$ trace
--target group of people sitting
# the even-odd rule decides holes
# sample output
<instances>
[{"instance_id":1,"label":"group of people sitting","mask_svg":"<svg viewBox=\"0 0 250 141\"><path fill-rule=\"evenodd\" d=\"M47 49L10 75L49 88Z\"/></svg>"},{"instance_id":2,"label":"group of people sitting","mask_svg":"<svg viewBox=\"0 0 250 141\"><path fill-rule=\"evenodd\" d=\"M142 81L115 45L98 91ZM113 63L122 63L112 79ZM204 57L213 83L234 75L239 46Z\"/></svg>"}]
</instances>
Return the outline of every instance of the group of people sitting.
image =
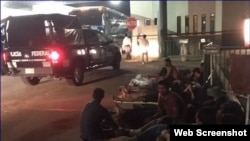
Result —
<instances>
[{"instance_id":1,"label":"group of people sitting","mask_svg":"<svg viewBox=\"0 0 250 141\"><path fill-rule=\"evenodd\" d=\"M165 65L158 74L150 75L148 76L156 86L156 93L153 95L157 96L156 102L158 103L158 110L154 115L145 118L143 126L137 129L121 129L116 123L106 109L100 105L100 103L104 96L104 91L101 89L95 89L93 96L94 98L93 102L86 105L81 117L81 138L85 141L97 141L101 140L124 141L164 141L169 140L169 125L174 125L178 124L185 125L190 124L188 125L227 124L245 124L245 113L241 106L236 102L229 99L226 94L221 94L221 93L210 95L207 92L207 87L204 87L203 74L204 63L201 63L200 67L194 68L192 71L181 74L179 70L171 63L171 59L167 58L165 61ZM103 123L109 123L111 130L103 130ZM147 97L148 95L143 96Z\"/></svg>"}]
</instances>

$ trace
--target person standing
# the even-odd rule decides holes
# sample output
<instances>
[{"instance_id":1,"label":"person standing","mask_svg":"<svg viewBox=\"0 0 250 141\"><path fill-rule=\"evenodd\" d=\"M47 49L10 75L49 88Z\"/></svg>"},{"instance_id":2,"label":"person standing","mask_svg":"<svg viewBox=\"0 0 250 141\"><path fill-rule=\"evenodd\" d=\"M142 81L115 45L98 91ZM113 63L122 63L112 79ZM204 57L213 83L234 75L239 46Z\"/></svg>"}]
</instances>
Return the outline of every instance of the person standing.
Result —
<instances>
[{"instance_id":1,"label":"person standing","mask_svg":"<svg viewBox=\"0 0 250 141\"><path fill-rule=\"evenodd\" d=\"M139 47L141 51L142 63L143 64L148 63L148 52L149 42L146 38L146 37L145 33L143 36L138 39ZM146 58L146 60L144 60L144 55Z\"/></svg>"},{"instance_id":2,"label":"person standing","mask_svg":"<svg viewBox=\"0 0 250 141\"><path fill-rule=\"evenodd\" d=\"M100 88L95 88L93 94L93 101L87 104L82 112L80 119L80 136L82 140L83 141L97 141L114 137L116 129L118 129L118 126L114 121L107 109L105 108L100 104L102 100L104 97L104 90ZM108 131L104 130L104 122L105 120L105 125L107 125L114 130Z\"/></svg>"},{"instance_id":3,"label":"person standing","mask_svg":"<svg viewBox=\"0 0 250 141\"><path fill-rule=\"evenodd\" d=\"M132 47L131 38L126 34L124 39L123 40L122 47L124 51L125 49L126 56L126 60L131 60L132 58L131 53Z\"/></svg>"}]
</instances>

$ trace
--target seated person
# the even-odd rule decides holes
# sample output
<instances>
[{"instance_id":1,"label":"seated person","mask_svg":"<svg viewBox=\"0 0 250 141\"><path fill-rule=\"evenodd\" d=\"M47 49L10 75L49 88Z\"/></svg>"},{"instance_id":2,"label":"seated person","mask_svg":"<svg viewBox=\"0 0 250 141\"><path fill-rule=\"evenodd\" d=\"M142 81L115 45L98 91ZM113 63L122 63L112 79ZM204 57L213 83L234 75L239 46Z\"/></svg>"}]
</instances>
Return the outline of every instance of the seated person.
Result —
<instances>
[{"instance_id":1,"label":"seated person","mask_svg":"<svg viewBox=\"0 0 250 141\"><path fill-rule=\"evenodd\" d=\"M212 125L216 124L216 110L214 108L210 107L203 107L199 109L196 114L196 123L194 124L199 125Z\"/></svg>"},{"instance_id":2,"label":"seated person","mask_svg":"<svg viewBox=\"0 0 250 141\"><path fill-rule=\"evenodd\" d=\"M220 105L219 109L217 109L216 117L217 119L217 123L220 124L228 124L228 121L234 119L234 122L232 124L244 125L245 123L245 113L242 109L241 105L238 103L234 101L228 101Z\"/></svg>"},{"instance_id":3,"label":"seated person","mask_svg":"<svg viewBox=\"0 0 250 141\"><path fill-rule=\"evenodd\" d=\"M199 67L200 71L200 80L199 80L201 85L205 84L204 83L204 62L201 62L200 65L200 69Z\"/></svg>"},{"instance_id":4,"label":"seated person","mask_svg":"<svg viewBox=\"0 0 250 141\"><path fill-rule=\"evenodd\" d=\"M167 125L163 124L158 124L156 125L155 125L151 127L143 132L138 134L139 135L133 135L131 134L130 137L126 136L122 136L110 139L111 140L106 140L109 141L168 141L170 140L169 131L169 127ZM133 131L130 132L132 133Z\"/></svg>"},{"instance_id":5,"label":"seated person","mask_svg":"<svg viewBox=\"0 0 250 141\"><path fill-rule=\"evenodd\" d=\"M172 124L177 124L185 122L186 118L186 109L187 109L186 105L183 100L179 95L174 92L169 90L169 84L165 84L167 83L164 81L160 81L158 84L158 112L154 115L153 116L148 118L145 122L150 122L138 130L143 131L149 127L150 127L155 124L165 122L163 123Z\"/></svg>"},{"instance_id":6,"label":"seated person","mask_svg":"<svg viewBox=\"0 0 250 141\"><path fill-rule=\"evenodd\" d=\"M186 112L186 106L183 100L178 94L174 92L169 90L170 84L165 82L166 81L160 81L158 84L158 96L159 94L158 103L159 110L158 113L152 118L157 117L159 117L163 115L165 115L170 118L171 118L173 124L174 123L178 123L183 122Z\"/></svg>"},{"instance_id":7,"label":"seated person","mask_svg":"<svg viewBox=\"0 0 250 141\"><path fill-rule=\"evenodd\" d=\"M107 109L105 108L100 104L102 100L104 97L104 90L100 88L96 88L93 93L93 101L87 104L82 112L80 119L80 132L81 136L80 136L83 141L86 141L101 140L110 138L115 137L115 131L119 131L118 126L114 121ZM105 125L107 128L107 124L112 130L105 130ZM105 124L104 122L105 120Z\"/></svg>"},{"instance_id":8,"label":"seated person","mask_svg":"<svg viewBox=\"0 0 250 141\"><path fill-rule=\"evenodd\" d=\"M167 71L165 75L161 78L161 80L165 79L169 79L173 81L181 79L180 78L179 73L177 69L174 65L173 66L170 58L166 58L168 59L165 59L165 64Z\"/></svg>"},{"instance_id":9,"label":"seated person","mask_svg":"<svg viewBox=\"0 0 250 141\"><path fill-rule=\"evenodd\" d=\"M165 65L158 74L150 75L149 74L149 78L153 79L158 82L162 80L169 81L171 85L172 90L178 93L180 93L181 81L180 74L176 67L173 64L172 66L171 60L170 58L166 58L164 62L165 62Z\"/></svg>"},{"instance_id":10,"label":"seated person","mask_svg":"<svg viewBox=\"0 0 250 141\"><path fill-rule=\"evenodd\" d=\"M148 77L155 80L156 81L158 81L164 77L167 73L167 65L166 60L165 58L164 65L161 69L159 73L149 75Z\"/></svg>"},{"instance_id":11,"label":"seated person","mask_svg":"<svg viewBox=\"0 0 250 141\"><path fill-rule=\"evenodd\" d=\"M204 94L204 89L202 85L202 82L200 70L199 68L194 68L191 74L190 78L189 78L185 80L185 85L184 83L185 87L183 92L185 93L185 94L190 96L190 100L192 101L196 99L197 100L203 97L202 94L203 92Z\"/></svg>"}]
</instances>

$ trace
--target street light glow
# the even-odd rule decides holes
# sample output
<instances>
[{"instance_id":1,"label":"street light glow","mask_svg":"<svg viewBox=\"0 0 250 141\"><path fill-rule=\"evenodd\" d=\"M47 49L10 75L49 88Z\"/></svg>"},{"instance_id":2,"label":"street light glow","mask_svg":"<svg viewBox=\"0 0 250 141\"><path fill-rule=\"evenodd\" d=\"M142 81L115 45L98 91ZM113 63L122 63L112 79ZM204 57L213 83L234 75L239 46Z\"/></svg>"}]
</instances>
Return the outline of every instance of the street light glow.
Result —
<instances>
[{"instance_id":1,"label":"street light glow","mask_svg":"<svg viewBox=\"0 0 250 141\"><path fill-rule=\"evenodd\" d=\"M74 8L67 6L60 3L55 2L51 1L46 1L48 2L42 2L38 4L34 5L33 4L32 10L34 11L31 11L35 14L46 14L57 13L64 14L68 15L66 14L70 13L68 12Z\"/></svg>"},{"instance_id":2,"label":"street light glow","mask_svg":"<svg viewBox=\"0 0 250 141\"><path fill-rule=\"evenodd\" d=\"M110 1L111 3L116 5L120 4L121 1Z\"/></svg>"}]
</instances>

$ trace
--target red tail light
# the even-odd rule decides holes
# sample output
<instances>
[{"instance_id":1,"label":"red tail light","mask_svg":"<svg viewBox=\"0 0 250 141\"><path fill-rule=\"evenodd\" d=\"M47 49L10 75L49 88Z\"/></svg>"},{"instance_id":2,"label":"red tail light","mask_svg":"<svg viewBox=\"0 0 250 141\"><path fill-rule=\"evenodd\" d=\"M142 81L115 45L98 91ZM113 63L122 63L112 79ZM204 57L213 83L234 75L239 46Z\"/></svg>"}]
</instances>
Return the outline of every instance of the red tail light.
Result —
<instances>
[{"instance_id":1,"label":"red tail light","mask_svg":"<svg viewBox=\"0 0 250 141\"><path fill-rule=\"evenodd\" d=\"M56 51L52 51L50 55L50 58L53 60L58 60L60 56L60 54Z\"/></svg>"},{"instance_id":2,"label":"red tail light","mask_svg":"<svg viewBox=\"0 0 250 141\"><path fill-rule=\"evenodd\" d=\"M54 63L55 64L61 62L63 58L63 52L59 49L61 48L56 47L52 47L54 48L50 51L50 53L48 57L50 61L51 59L52 63Z\"/></svg>"},{"instance_id":3,"label":"red tail light","mask_svg":"<svg viewBox=\"0 0 250 141\"><path fill-rule=\"evenodd\" d=\"M55 50L51 51L49 57L53 64L54 63L58 63L60 58L60 53L57 51L53 51Z\"/></svg>"}]
</instances>

